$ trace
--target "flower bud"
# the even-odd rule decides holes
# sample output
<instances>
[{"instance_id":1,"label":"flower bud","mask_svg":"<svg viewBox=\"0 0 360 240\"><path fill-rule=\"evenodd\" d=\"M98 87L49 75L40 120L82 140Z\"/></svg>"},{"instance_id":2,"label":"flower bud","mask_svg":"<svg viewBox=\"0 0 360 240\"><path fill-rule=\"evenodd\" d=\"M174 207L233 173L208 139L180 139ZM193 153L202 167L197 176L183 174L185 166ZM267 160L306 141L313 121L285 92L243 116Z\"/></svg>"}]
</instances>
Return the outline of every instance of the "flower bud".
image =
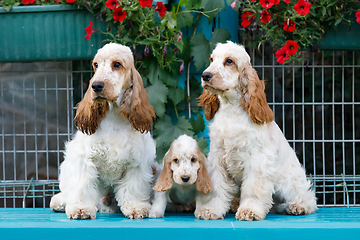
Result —
<instances>
[{"instance_id":1,"label":"flower bud","mask_svg":"<svg viewBox=\"0 0 360 240\"><path fill-rule=\"evenodd\" d=\"M184 62L185 61L181 60L180 70L180 74L184 69Z\"/></svg>"},{"instance_id":2,"label":"flower bud","mask_svg":"<svg viewBox=\"0 0 360 240\"><path fill-rule=\"evenodd\" d=\"M145 58L146 57L148 57L149 53L149 45L146 45L144 51Z\"/></svg>"}]
</instances>

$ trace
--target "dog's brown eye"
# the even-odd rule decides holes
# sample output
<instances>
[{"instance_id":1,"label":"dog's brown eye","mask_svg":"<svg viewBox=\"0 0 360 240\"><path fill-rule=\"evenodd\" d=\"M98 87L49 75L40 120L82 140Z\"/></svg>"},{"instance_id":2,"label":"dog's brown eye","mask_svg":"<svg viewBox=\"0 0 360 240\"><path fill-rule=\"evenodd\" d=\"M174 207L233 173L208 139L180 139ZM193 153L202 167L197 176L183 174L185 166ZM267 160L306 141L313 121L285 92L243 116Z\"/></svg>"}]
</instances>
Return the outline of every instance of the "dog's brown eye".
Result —
<instances>
[{"instance_id":1,"label":"dog's brown eye","mask_svg":"<svg viewBox=\"0 0 360 240\"><path fill-rule=\"evenodd\" d=\"M225 63L227 65L231 65L235 63L231 60L231 59L227 59Z\"/></svg>"},{"instance_id":2,"label":"dog's brown eye","mask_svg":"<svg viewBox=\"0 0 360 240\"><path fill-rule=\"evenodd\" d=\"M176 158L172 160L176 163L177 163L180 161Z\"/></svg>"},{"instance_id":3,"label":"dog's brown eye","mask_svg":"<svg viewBox=\"0 0 360 240\"><path fill-rule=\"evenodd\" d=\"M94 68L97 69L98 68L98 64L96 63L94 63Z\"/></svg>"},{"instance_id":4,"label":"dog's brown eye","mask_svg":"<svg viewBox=\"0 0 360 240\"><path fill-rule=\"evenodd\" d=\"M211 57L209 58L210 62L213 62L213 58Z\"/></svg>"},{"instance_id":5,"label":"dog's brown eye","mask_svg":"<svg viewBox=\"0 0 360 240\"><path fill-rule=\"evenodd\" d=\"M191 162L195 163L196 162L196 158L191 158Z\"/></svg>"},{"instance_id":6,"label":"dog's brown eye","mask_svg":"<svg viewBox=\"0 0 360 240\"><path fill-rule=\"evenodd\" d=\"M117 69L118 69L122 66L121 65L119 62L115 62L114 64L114 68Z\"/></svg>"}]
</instances>

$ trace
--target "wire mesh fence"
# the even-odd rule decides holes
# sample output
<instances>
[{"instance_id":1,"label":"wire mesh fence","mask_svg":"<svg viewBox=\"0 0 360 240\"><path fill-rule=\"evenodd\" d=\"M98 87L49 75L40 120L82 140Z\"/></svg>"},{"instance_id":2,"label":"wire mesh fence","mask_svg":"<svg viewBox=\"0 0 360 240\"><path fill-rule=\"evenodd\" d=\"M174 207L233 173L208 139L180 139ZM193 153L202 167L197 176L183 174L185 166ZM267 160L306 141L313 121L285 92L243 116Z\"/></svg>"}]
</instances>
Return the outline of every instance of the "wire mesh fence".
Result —
<instances>
[{"instance_id":1,"label":"wire mesh fence","mask_svg":"<svg viewBox=\"0 0 360 240\"><path fill-rule=\"evenodd\" d=\"M319 206L360 206L360 158L359 99L355 92L359 88L360 64L360 51L336 51L308 52L304 53L304 64L295 63L283 66L278 64L270 47L263 47L259 49L247 48L252 60L252 65L257 71L260 78L266 80L266 91L268 102L274 112L275 120L296 152L300 161L305 168L317 194ZM0 107L1 122L0 127L0 207L48 207L51 196L59 191L57 179L59 166L63 158L64 142L70 140L75 127L72 121L76 107L76 103L80 101L92 74L90 61L74 61L68 62L4 63L0 63L0 98L2 103Z\"/></svg>"}]
</instances>

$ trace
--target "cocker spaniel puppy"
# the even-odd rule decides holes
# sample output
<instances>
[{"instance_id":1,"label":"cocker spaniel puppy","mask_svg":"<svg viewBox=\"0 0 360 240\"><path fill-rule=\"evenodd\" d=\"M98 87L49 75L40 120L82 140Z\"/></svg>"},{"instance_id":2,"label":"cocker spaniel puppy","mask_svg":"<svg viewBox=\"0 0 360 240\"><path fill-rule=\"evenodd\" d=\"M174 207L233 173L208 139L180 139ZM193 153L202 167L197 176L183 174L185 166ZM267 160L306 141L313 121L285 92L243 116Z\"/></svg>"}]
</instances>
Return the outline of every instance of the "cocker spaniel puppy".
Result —
<instances>
[{"instance_id":1,"label":"cocker spaniel puppy","mask_svg":"<svg viewBox=\"0 0 360 240\"><path fill-rule=\"evenodd\" d=\"M208 170L215 190L209 194L199 194L197 201L195 214L198 219L222 219L228 210L234 197L240 197L240 204L236 212L236 220L263 220L275 202L281 201L274 207L277 212L295 215L308 214L314 212L317 208L315 195L294 151L289 145L282 132L274 121L273 113L267 103L264 91L264 82L260 81L256 72L250 65L250 58L243 46L228 42L224 44L218 44L210 57L210 66L202 73L202 85L204 89L199 104L205 108L205 116L208 120L213 119L209 126L210 150L208 157L209 165Z\"/></svg>"},{"instance_id":2,"label":"cocker spaniel puppy","mask_svg":"<svg viewBox=\"0 0 360 240\"><path fill-rule=\"evenodd\" d=\"M205 156L201 152L195 140L187 135L182 135L173 141L169 150L164 157L163 162L163 168L154 188L155 192L154 200L150 212L149 217L154 218L164 217L165 210L172 212L194 212L195 208L195 200L198 192L200 191L205 194L213 190L211 182L205 164Z\"/></svg>"},{"instance_id":3,"label":"cocker spaniel puppy","mask_svg":"<svg viewBox=\"0 0 360 240\"><path fill-rule=\"evenodd\" d=\"M147 217L150 209L150 196L152 192L153 173L152 168L155 162L155 142L149 132L155 115L153 107L149 104L147 94L144 88L140 74L135 70L133 56L130 48L114 43L110 43L99 49L93 60L94 75L90 81L89 86L82 101L78 104L75 119L78 129L72 141L66 143L65 150L65 158L60 167L59 179L61 192L51 199L50 208L55 211L65 211L68 217L74 219L95 219L97 211L116 211L116 201L125 217L137 219Z\"/></svg>"}]
</instances>

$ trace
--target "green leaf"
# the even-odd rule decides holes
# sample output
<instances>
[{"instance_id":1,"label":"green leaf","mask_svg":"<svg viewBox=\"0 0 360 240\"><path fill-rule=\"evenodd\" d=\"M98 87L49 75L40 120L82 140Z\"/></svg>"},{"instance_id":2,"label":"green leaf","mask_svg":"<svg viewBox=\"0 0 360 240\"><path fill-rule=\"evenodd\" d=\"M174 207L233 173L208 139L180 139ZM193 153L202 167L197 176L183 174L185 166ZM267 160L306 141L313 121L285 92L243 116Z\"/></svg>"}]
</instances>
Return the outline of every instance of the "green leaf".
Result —
<instances>
[{"instance_id":1,"label":"green leaf","mask_svg":"<svg viewBox=\"0 0 360 240\"><path fill-rule=\"evenodd\" d=\"M208 154L209 150L207 149L208 145L208 144L205 138L203 137L199 137L195 136L194 139L196 140L201 152L206 156Z\"/></svg>"},{"instance_id":2,"label":"green leaf","mask_svg":"<svg viewBox=\"0 0 360 240\"><path fill-rule=\"evenodd\" d=\"M165 105L167 98L167 96L169 91L167 87L159 80L157 80L154 84L146 88L146 90L148 94L149 102L154 108L156 114L159 118L163 118L165 114Z\"/></svg>"},{"instance_id":3,"label":"green leaf","mask_svg":"<svg viewBox=\"0 0 360 240\"><path fill-rule=\"evenodd\" d=\"M177 19L177 26L178 28L182 28L186 26L191 27L193 23L193 16L191 12L179 12L176 17Z\"/></svg>"},{"instance_id":4,"label":"green leaf","mask_svg":"<svg viewBox=\"0 0 360 240\"><path fill-rule=\"evenodd\" d=\"M178 118L178 122L174 125L171 120L171 118L167 115L166 114L163 120L164 121L158 120L156 123L154 128L154 132L156 143L160 145L163 144L167 144L170 146L171 142L178 137L183 134L186 134L191 136L194 134L191 130L191 125L184 116Z\"/></svg>"},{"instance_id":5,"label":"green leaf","mask_svg":"<svg viewBox=\"0 0 360 240\"><path fill-rule=\"evenodd\" d=\"M176 26L176 14L173 12L167 12L165 16L164 17L161 22L162 26L166 26L171 30L173 30Z\"/></svg>"},{"instance_id":6,"label":"green leaf","mask_svg":"<svg viewBox=\"0 0 360 240\"><path fill-rule=\"evenodd\" d=\"M186 5L186 9L190 10L191 9L196 9L200 8L202 1L203 0L190 0Z\"/></svg>"},{"instance_id":7,"label":"green leaf","mask_svg":"<svg viewBox=\"0 0 360 240\"><path fill-rule=\"evenodd\" d=\"M202 114L198 114L196 119L193 117L190 118L190 122L192 126L192 130L193 130L195 134L197 134L203 131L204 131L205 127L205 122L203 118L203 115Z\"/></svg>"},{"instance_id":8,"label":"green leaf","mask_svg":"<svg viewBox=\"0 0 360 240\"><path fill-rule=\"evenodd\" d=\"M337 19L334 25L336 26L343 20L340 18L338 19Z\"/></svg>"},{"instance_id":9,"label":"green leaf","mask_svg":"<svg viewBox=\"0 0 360 240\"><path fill-rule=\"evenodd\" d=\"M203 0L201 6L202 7L204 8L204 13L208 15L209 17L209 23L211 23L213 19L221 10L222 8L224 11L225 7L225 3L224 0Z\"/></svg>"},{"instance_id":10,"label":"green leaf","mask_svg":"<svg viewBox=\"0 0 360 240\"><path fill-rule=\"evenodd\" d=\"M325 16L326 14L326 8L324 6L322 9L322 15Z\"/></svg>"},{"instance_id":11,"label":"green leaf","mask_svg":"<svg viewBox=\"0 0 360 240\"><path fill-rule=\"evenodd\" d=\"M178 48L180 52L182 52L184 47L184 40L183 39L179 41L175 41L175 46Z\"/></svg>"},{"instance_id":12,"label":"green leaf","mask_svg":"<svg viewBox=\"0 0 360 240\"><path fill-rule=\"evenodd\" d=\"M169 97L173 102L176 105L185 99L185 94L184 90L180 87L179 86L175 88L170 88L169 91Z\"/></svg>"},{"instance_id":13,"label":"green leaf","mask_svg":"<svg viewBox=\"0 0 360 240\"><path fill-rule=\"evenodd\" d=\"M213 49L214 49L217 43L224 43L231 38L231 36L227 29L220 28L219 29L215 29L212 35L212 39L210 40L210 44L212 48Z\"/></svg>"},{"instance_id":14,"label":"green leaf","mask_svg":"<svg viewBox=\"0 0 360 240\"><path fill-rule=\"evenodd\" d=\"M204 34L200 32L198 32L191 40L190 42L192 47L191 56L193 57L195 66L196 66L197 71L201 69L204 65L209 63L208 59L212 51L212 49L209 41L206 39Z\"/></svg>"},{"instance_id":15,"label":"green leaf","mask_svg":"<svg viewBox=\"0 0 360 240\"><path fill-rule=\"evenodd\" d=\"M160 66L155 58L152 57L148 57L144 59L143 64L144 62L144 67L146 70L146 74L149 79L150 83L154 83L159 79L163 81L167 86L175 86L175 80L173 75L168 71L160 67Z\"/></svg>"}]
</instances>

